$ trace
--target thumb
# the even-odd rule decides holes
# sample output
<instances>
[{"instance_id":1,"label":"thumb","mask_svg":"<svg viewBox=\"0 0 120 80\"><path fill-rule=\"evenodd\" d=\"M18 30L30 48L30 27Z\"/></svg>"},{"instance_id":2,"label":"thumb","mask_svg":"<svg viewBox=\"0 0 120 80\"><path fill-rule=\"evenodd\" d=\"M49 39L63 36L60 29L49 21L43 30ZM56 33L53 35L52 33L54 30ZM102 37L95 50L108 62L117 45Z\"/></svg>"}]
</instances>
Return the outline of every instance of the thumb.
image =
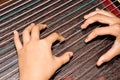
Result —
<instances>
[{"instance_id":1,"label":"thumb","mask_svg":"<svg viewBox=\"0 0 120 80\"><path fill-rule=\"evenodd\" d=\"M73 55L73 53L71 52L67 52L65 53L61 56L60 57L56 57L56 62L57 60L56 64L57 62L57 68L61 67L62 65L68 62Z\"/></svg>"},{"instance_id":2,"label":"thumb","mask_svg":"<svg viewBox=\"0 0 120 80\"><path fill-rule=\"evenodd\" d=\"M97 66L99 66L105 62L108 62L109 61L116 56L120 54L120 43L115 41L115 42L112 47L109 51L108 50L106 54L105 52L105 54L101 56L97 62Z\"/></svg>"}]
</instances>

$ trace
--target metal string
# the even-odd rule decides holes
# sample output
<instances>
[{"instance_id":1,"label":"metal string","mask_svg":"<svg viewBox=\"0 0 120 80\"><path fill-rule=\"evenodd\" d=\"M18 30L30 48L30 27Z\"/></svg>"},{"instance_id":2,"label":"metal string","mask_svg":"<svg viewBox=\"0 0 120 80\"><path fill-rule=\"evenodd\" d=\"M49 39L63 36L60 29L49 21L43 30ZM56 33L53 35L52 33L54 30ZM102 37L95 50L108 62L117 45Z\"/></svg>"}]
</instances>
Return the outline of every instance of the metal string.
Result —
<instances>
[{"instance_id":1,"label":"metal string","mask_svg":"<svg viewBox=\"0 0 120 80\"><path fill-rule=\"evenodd\" d=\"M71 45L64 48L57 53L57 55L66 49L74 44L74 42L70 44ZM80 40L79 39L77 40L76 41L76 42ZM70 38L65 39L68 40ZM84 21L83 19L82 23ZM81 47L82 46L78 47L81 48ZM81 31L81 30L80 29L80 31ZM87 32L87 34L88 34L88 33ZM84 34L84 36L85 36L85 35ZM84 43L83 44L84 46Z\"/></svg>"},{"instance_id":2,"label":"metal string","mask_svg":"<svg viewBox=\"0 0 120 80\"><path fill-rule=\"evenodd\" d=\"M87 73L89 71L94 68L95 65L94 65L89 68L83 73L81 74L83 75ZM103 50L98 51L101 52ZM91 58L92 59L94 56L91 57ZM110 45L109 43L108 47ZM105 49L104 47L103 51ZM80 77L79 75L78 79ZM120 67L119 65L118 68ZM110 70L110 69L109 68L109 70ZM117 69L116 68L116 70L117 70ZM77 79L77 78L76 77L76 79Z\"/></svg>"},{"instance_id":3,"label":"metal string","mask_svg":"<svg viewBox=\"0 0 120 80\"><path fill-rule=\"evenodd\" d=\"M64 15L66 16L63 16L53 22L49 24L48 23L48 27L53 25L60 21L73 14L83 8L94 2L94 0L90 0L90 1L83 5L78 7L78 8L67 14Z\"/></svg>"},{"instance_id":4,"label":"metal string","mask_svg":"<svg viewBox=\"0 0 120 80\"><path fill-rule=\"evenodd\" d=\"M9 39L1 43L0 43L0 45L3 45L5 43L12 40L13 39L13 37L10 38ZM14 32L10 32L2 36L0 39L3 39L4 37L8 36ZM49 7L54 4L56 4L56 2L51 4L51 5L49 5ZM21 29L22 28L22 26L17 28L17 29ZM15 24L17 24L17 22ZM5 30L9 28L7 28ZM22 21L22 20L19 20ZM21 33L20 34L21 35ZM58 2L58 1L57 1ZM43 10L43 9L42 9ZM19 21L18 22L19 22ZM27 23L28 24L28 23ZM13 24L14 25L14 24ZM26 25L26 24L25 24ZM12 27L12 26L11 26Z\"/></svg>"},{"instance_id":5,"label":"metal string","mask_svg":"<svg viewBox=\"0 0 120 80\"><path fill-rule=\"evenodd\" d=\"M19 28L15 29L18 30L25 27L26 26L31 23L45 16L49 13L51 13L53 11L59 8L58 6L57 8L54 9L54 10L52 10L27 23L27 24L24 25L24 26L22 26ZM49 18L50 19L56 16L59 14L69 9L70 8L76 5L81 2L81 1L78 2L72 5L67 8L66 8L63 10L54 15ZM44 23L45 21L48 20L48 18L41 22L41 23ZM34 15L40 12L38 11ZM19 21L20 22L23 21L24 19ZM15 24L12 25L12 26L9 26L11 27L14 26ZM26 18L25 19L29 18L29 16ZM5 36L0 38L1 39L1 38L4 38ZM9 35L13 33L9 33ZM52 3L52 4L55 4L55 3ZM34 16L32 15L32 16ZM42 10L41 10L42 11ZM31 17L31 16L30 17ZM18 22L17 22L18 23ZM8 28L7 29L8 29ZM6 35L7 36L7 35Z\"/></svg>"},{"instance_id":6,"label":"metal string","mask_svg":"<svg viewBox=\"0 0 120 80\"><path fill-rule=\"evenodd\" d=\"M97 72L91 76L90 77L89 79L92 80L92 78L93 78L99 74L103 72L102 71L106 72L106 73L110 71L113 67L109 68L108 69L109 65L106 66L103 66L102 69ZM107 63L108 64L112 63L111 62L111 61ZM107 69L104 71L104 70L106 67ZM120 66L119 65L119 67L120 67ZM112 71L113 71L113 70L112 69Z\"/></svg>"},{"instance_id":7,"label":"metal string","mask_svg":"<svg viewBox=\"0 0 120 80\"><path fill-rule=\"evenodd\" d=\"M82 73L75 78L75 80L79 78L84 76L84 75L88 73L88 71L92 70L95 66L96 68L96 64L94 64L89 68L87 69ZM97 54L97 53L101 52L102 51L108 47L113 43L111 42L103 48L101 49L97 52L96 53L96 54L93 54L89 59L88 57L88 61L85 62L85 63L94 58Z\"/></svg>"},{"instance_id":8,"label":"metal string","mask_svg":"<svg viewBox=\"0 0 120 80\"><path fill-rule=\"evenodd\" d=\"M3 49L2 54L4 51Z\"/></svg>"},{"instance_id":9,"label":"metal string","mask_svg":"<svg viewBox=\"0 0 120 80\"><path fill-rule=\"evenodd\" d=\"M7 77L7 79L9 75L14 74L18 72L18 67L16 68L10 72L5 75L1 77L0 76L0 80L1 80Z\"/></svg>"},{"instance_id":10,"label":"metal string","mask_svg":"<svg viewBox=\"0 0 120 80\"><path fill-rule=\"evenodd\" d=\"M65 18L64 15L62 19ZM0 44L2 44L6 42L6 41L2 43ZM59 17L58 22L60 19ZM53 21L52 25L54 23ZM4 34L3 38L5 36ZM82 8L81 6L80 9ZM73 12L75 12L74 10ZM85 6L84 5L84 7L85 7ZM79 8L78 7L78 9L79 9ZM70 14L71 14L71 13L70 12ZM51 24L50 23L50 25L51 25ZM11 33L12 33L12 32L11 31Z\"/></svg>"},{"instance_id":11,"label":"metal string","mask_svg":"<svg viewBox=\"0 0 120 80\"><path fill-rule=\"evenodd\" d=\"M98 4L94 6L89 9L88 9L80 14L72 18L59 26L53 29L47 33L46 33L42 36L44 37L58 29L70 22L84 14L92 9L93 9L97 6L101 4L100 2L99 4ZM62 35L66 32L75 27L73 26L69 28L61 33L60 34ZM83 22L85 20L83 20L79 22L79 24Z\"/></svg>"},{"instance_id":12,"label":"metal string","mask_svg":"<svg viewBox=\"0 0 120 80\"><path fill-rule=\"evenodd\" d=\"M68 73L72 72L72 70L68 70ZM66 72L64 71L65 72L63 73L67 73L67 69ZM62 75L64 76L68 74L66 74ZM114 8L112 11L115 10ZM74 70L76 68L77 69L75 66ZM84 62L85 64L86 62L86 61ZM92 68L91 66L90 70ZM77 76L80 77L80 76L81 75ZM83 46L85 46L84 44ZM87 70L86 72L88 72ZM61 78L63 78L62 76ZM77 77L76 79L78 79ZM111 44L111 43L110 42L110 44ZM92 58L93 58L93 57L92 56ZM87 61L87 62L88 62L89 61ZM89 69L88 68L88 70L89 70Z\"/></svg>"},{"instance_id":13,"label":"metal string","mask_svg":"<svg viewBox=\"0 0 120 80\"><path fill-rule=\"evenodd\" d=\"M13 7L13 8L8 10L3 13L0 14L0 17L4 16L7 12L8 13L13 10L17 9L17 8L22 6L25 5L31 1L28 1L30 0L26 1L25 2L21 4L16 6L17 7ZM15 1L14 5L16 3L17 4ZM19 1L18 0L18 2L19 2Z\"/></svg>"},{"instance_id":14,"label":"metal string","mask_svg":"<svg viewBox=\"0 0 120 80\"><path fill-rule=\"evenodd\" d=\"M120 67L118 64L117 68L116 68L113 70L114 67L112 67L108 68L109 66L110 65L104 66L103 67L103 68L96 73L92 75L89 79L91 80L98 74L103 73L100 71L103 71L106 67L107 69L104 71L106 73L110 71L112 68L112 70L114 73L116 69L117 71L118 67L119 69ZM110 64L111 62L111 61L107 63L108 64Z\"/></svg>"},{"instance_id":15,"label":"metal string","mask_svg":"<svg viewBox=\"0 0 120 80\"><path fill-rule=\"evenodd\" d=\"M114 9L110 11L116 10Z\"/></svg>"},{"instance_id":16,"label":"metal string","mask_svg":"<svg viewBox=\"0 0 120 80\"><path fill-rule=\"evenodd\" d=\"M2 6L12 1L13 0L9 0L5 2L1 4L0 5L1 6Z\"/></svg>"},{"instance_id":17,"label":"metal string","mask_svg":"<svg viewBox=\"0 0 120 80\"><path fill-rule=\"evenodd\" d=\"M0 10L1 11L6 9L22 1L20 0L18 0L13 3L1 9Z\"/></svg>"},{"instance_id":18,"label":"metal string","mask_svg":"<svg viewBox=\"0 0 120 80\"><path fill-rule=\"evenodd\" d=\"M18 18L26 14L39 7L51 1L46 1L40 4L41 5L35 6L36 7L29 9L31 10L26 11L23 13L11 19L6 21L6 22L0 24L0 26L4 26L4 25L9 23ZM3 32L7 29L9 28L4 28L6 29L1 29L0 32ZM34 13L30 15L36 14ZM11 28L11 26L8 27ZM49 6L50 6L50 5L49 4Z\"/></svg>"},{"instance_id":19,"label":"metal string","mask_svg":"<svg viewBox=\"0 0 120 80\"><path fill-rule=\"evenodd\" d=\"M100 73L100 71L99 71L93 75L94 76L90 78L92 78L96 76L96 75ZM120 6L119 4L118 8ZM119 14L118 12L117 16ZM104 68L103 69L104 71Z\"/></svg>"},{"instance_id":20,"label":"metal string","mask_svg":"<svg viewBox=\"0 0 120 80\"><path fill-rule=\"evenodd\" d=\"M42 0L36 0L36 1L28 5L26 5L26 6L19 9L11 14L10 14L6 16L1 17L0 20L1 21L2 21L10 17L23 10L31 6L32 6Z\"/></svg>"},{"instance_id":21,"label":"metal string","mask_svg":"<svg viewBox=\"0 0 120 80\"><path fill-rule=\"evenodd\" d=\"M1 54L4 53L5 50L2 50ZM14 53L15 53L15 52L14 51ZM13 54L13 53L12 52L12 54Z\"/></svg>"},{"instance_id":22,"label":"metal string","mask_svg":"<svg viewBox=\"0 0 120 80\"><path fill-rule=\"evenodd\" d=\"M118 65L114 70L114 67L111 68L107 70L106 72L112 71L111 70L112 68L113 73L114 72L119 69L120 69L120 65ZM113 80L115 79L110 79Z\"/></svg>"},{"instance_id":23,"label":"metal string","mask_svg":"<svg viewBox=\"0 0 120 80\"><path fill-rule=\"evenodd\" d=\"M2 54L3 52L5 50L2 50ZM74 10L74 12L75 12L75 11ZM13 45L12 44L12 46L13 46Z\"/></svg>"},{"instance_id":24,"label":"metal string","mask_svg":"<svg viewBox=\"0 0 120 80\"><path fill-rule=\"evenodd\" d=\"M17 63L18 59L16 59L14 60L1 68L0 69L0 73L1 73L7 69L11 66L15 65Z\"/></svg>"},{"instance_id":25,"label":"metal string","mask_svg":"<svg viewBox=\"0 0 120 80\"><path fill-rule=\"evenodd\" d=\"M86 59L83 63L82 61L81 64L76 65L77 66L69 70L67 67L63 70L62 69L63 73L61 73L65 75L62 75L61 79L62 78L66 76L72 72L79 67L86 63L87 62ZM106 40L106 38L104 39L95 45L91 47L91 48L84 52L82 52L84 53L80 55L74 59L71 63L73 63L75 64L75 61L82 57L86 54L91 50L102 43ZM70 65L72 66L74 64ZM89 60L89 59L88 58L88 60Z\"/></svg>"}]
</instances>

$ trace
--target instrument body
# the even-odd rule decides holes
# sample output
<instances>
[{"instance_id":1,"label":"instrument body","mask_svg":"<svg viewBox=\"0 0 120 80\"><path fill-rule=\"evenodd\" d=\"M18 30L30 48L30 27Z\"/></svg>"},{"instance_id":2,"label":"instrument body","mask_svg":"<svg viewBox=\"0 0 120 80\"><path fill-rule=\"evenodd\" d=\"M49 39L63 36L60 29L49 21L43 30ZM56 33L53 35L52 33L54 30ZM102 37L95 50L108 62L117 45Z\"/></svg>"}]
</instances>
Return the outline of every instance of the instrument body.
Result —
<instances>
[{"instance_id":1,"label":"instrument body","mask_svg":"<svg viewBox=\"0 0 120 80\"><path fill-rule=\"evenodd\" d=\"M120 12L118 2L114 0L110 1L111 0L72 0L74 1L68 0L51 0L53 1L47 0L31 0L33 1L27 0L2 0L4 1L0 3L0 80L15 80L19 79L18 71L17 58L16 52L13 41L13 35L12 31L14 30L18 30L21 37L21 33L26 26L33 22L37 24L38 23L44 23L48 24L48 28L43 32L41 33L42 37L43 38L47 36L51 33L53 32L57 32L64 36L66 39L65 43L59 44L61 43L56 43L53 47L53 52L58 56L67 51L72 51L76 50L73 57L70 62L61 67L55 74L51 79L52 80L62 80L66 79L79 80L97 80L103 78L109 80L115 80L119 79L120 73L119 75L120 69L120 60L119 56L115 58L109 62L100 67L100 68L96 67L96 63L97 59L109 49L113 43L113 39L110 38L112 37L101 37L96 39L90 43L86 45L82 45L82 47L77 47L84 43L84 40L86 37L91 31L92 30L98 26L100 26L98 24L90 25L90 27L89 28L85 30L81 30L80 27L81 25L84 21L83 16L88 13L95 10L95 8L107 9L108 10L115 14L116 16L120 17Z\"/></svg>"}]
</instances>

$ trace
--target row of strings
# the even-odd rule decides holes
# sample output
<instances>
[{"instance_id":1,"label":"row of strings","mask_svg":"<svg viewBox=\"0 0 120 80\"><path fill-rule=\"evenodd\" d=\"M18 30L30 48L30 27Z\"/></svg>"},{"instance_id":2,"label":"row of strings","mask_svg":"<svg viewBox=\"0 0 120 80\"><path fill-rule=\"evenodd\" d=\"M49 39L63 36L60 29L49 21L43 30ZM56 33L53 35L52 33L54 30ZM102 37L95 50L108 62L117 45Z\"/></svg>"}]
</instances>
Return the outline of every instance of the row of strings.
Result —
<instances>
[{"instance_id":1,"label":"row of strings","mask_svg":"<svg viewBox=\"0 0 120 80\"><path fill-rule=\"evenodd\" d=\"M83 15L84 13L87 13L87 11L88 11L95 8L99 5L103 4L104 1L106 1L104 0L103 2L101 2L95 6L94 6L85 11L86 11L78 15L75 18L73 18L69 21L62 25L62 26L60 25L60 26L56 27L56 29L53 29L53 31L52 31L43 35L44 36L45 35L45 36L48 35L50 33L62 27L63 25L65 25L66 23L68 23L76 18L79 16ZM3 71L2 69L4 69L5 70L5 67L6 67L6 69L11 65L12 65L17 63L17 59L12 62L9 64L1 68L0 71ZM73 26L63 32L59 34L63 34L75 27L75 26L78 26L79 24L82 23L84 20L81 21L82 21L76 24L76 25L74 25ZM67 39L70 39L72 36L75 36L76 34L79 33L81 30L79 30L69 37L67 37ZM5 59L4 59L4 57L0 59L0 61L2 61L6 59L9 58L9 55L11 55L11 54L10 54L5 57ZM67 47L71 46L72 45L75 44L78 41L82 39L79 39L69 45ZM7 28L3 30L2 28L1 32L2 32L8 29L10 29L10 28ZM19 70L17 68L13 70L13 72L15 71L15 72ZM112 3L102 9L105 9L112 4ZM1 54L5 53L4 51L8 51L9 49L8 50L3 50L3 52ZM16 52L14 51L14 52L12 52L12 55L14 55ZM0 45L3 45L4 43L7 43L7 42L1 43ZM62 5L64 5L68 3L71 1L67 2ZM8 43L10 40L13 40L13 38L10 39L10 40L8 40ZM57 53L58 54L61 53L62 51L61 51ZM2 80L3 77L7 76L6 74L5 76L1 77ZM43 22L40 23L44 23L44 21L46 21L46 20L43 20ZM4 37L1 37L0 39L3 39ZM11 33L6 34L8 36L8 34L10 35ZM112 11L116 9L113 9L111 10ZM119 15L119 13L115 15ZM88 34L84 35L84 37ZM65 50L66 48L62 49ZM48 27L49 27L49 24L48 24ZM63 11L65 11L64 9ZM50 26L52 26L51 24ZM17 29L18 31L19 29ZM70 73L69 71L68 73ZM114 3L115 1L113 2ZM24 27L21 27L24 28ZM12 49L13 47L11 48ZM10 74L10 73L7 73ZM3 26L3 24L2 25ZM22 35L20 34L20 35ZM48 7L49 8L49 7ZM54 9L55 10L55 9ZM42 11L42 10L41 10ZM53 11L53 10L52 10ZM52 16L51 17L52 17ZM48 18L49 19L49 18ZM7 24L7 23L6 24ZM4 24L5 25L5 24ZM6 37L6 36L5 36ZM59 43L58 43L59 44ZM13 45L13 44L12 44ZM56 45L55 45L56 46ZM13 74L13 73L12 73Z\"/></svg>"}]
</instances>

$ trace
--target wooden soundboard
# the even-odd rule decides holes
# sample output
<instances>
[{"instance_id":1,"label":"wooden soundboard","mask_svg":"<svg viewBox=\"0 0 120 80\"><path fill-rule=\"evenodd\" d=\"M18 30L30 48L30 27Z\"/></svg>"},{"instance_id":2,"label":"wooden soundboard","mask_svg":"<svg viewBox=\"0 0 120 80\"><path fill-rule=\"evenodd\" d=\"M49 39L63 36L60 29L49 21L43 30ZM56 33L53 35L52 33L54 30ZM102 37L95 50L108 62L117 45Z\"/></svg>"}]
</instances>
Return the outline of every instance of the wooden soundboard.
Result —
<instances>
[{"instance_id":1,"label":"wooden soundboard","mask_svg":"<svg viewBox=\"0 0 120 80\"><path fill-rule=\"evenodd\" d=\"M51 79L52 80L120 80L120 60L119 56L115 57L114 59L109 62L104 64L100 67L96 67L96 63L99 57L106 52L110 48L113 43L114 39L114 37L108 36L98 37L89 43L84 45L84 41L87 36L94 28L104 26L101 24L97 23L90 25L90 27L84 30L81 30L80 25L85 21L83 17L84 15L89 13L89 12L93 11L97 8L108 10L115 14L116 16L120 17L120 13L119 9L120 7L119 0L67 0L0 0L0 80L18 80L19 78L19 73L17 61L17 57L15 47L13 41L13 31L16 30L20 33L20 37L21 36L21 32L31 23L43 23L48 24L47 29L46 29L41 33L42 37L43 38L54 32L56 32L62 35L66 38L66 41L62 43L56 42L53 46L53 51L56 56L62 55L64 52L69 51L73 51L74 55L69 62L61 67L55 74Z\"/></svg>"}]
</instances>

